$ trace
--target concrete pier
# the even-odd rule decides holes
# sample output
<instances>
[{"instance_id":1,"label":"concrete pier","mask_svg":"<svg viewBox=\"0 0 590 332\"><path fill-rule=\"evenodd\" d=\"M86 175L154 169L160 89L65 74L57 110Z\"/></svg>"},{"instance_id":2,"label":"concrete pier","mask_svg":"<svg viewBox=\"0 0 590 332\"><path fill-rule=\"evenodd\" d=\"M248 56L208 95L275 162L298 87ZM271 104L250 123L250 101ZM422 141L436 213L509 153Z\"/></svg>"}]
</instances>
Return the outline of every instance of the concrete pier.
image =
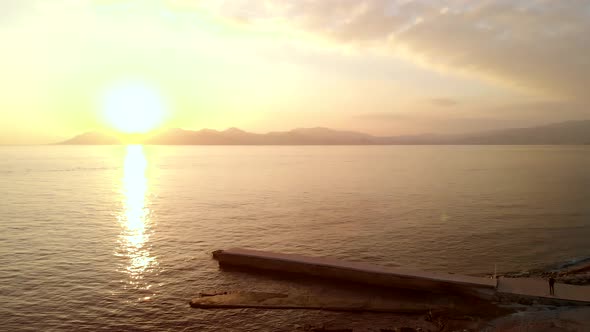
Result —
<instances>
[{"instance_id":1,"label":"concrete pier","mask_svg":"<svg viewBox=\"0 0 590 332\"><path fill-rule=\"evenodd\" d=\"M213 256L221 266L232 266L263 270L301 274L309 276L388 287L438 293L457 293L470 295L485 299L491 299L496 296L517 302L524 301L560 305L590 305L590 286L579 286L560 284L555 284L556 296L548 294L548 282L541 279L515 278L506 278L494 279L445 273L428 272L397 267L385 267L365 263L347 262L334 259L268 252L247 249L235 248L227 250L220 250L213 252Z\"/></svg>"},{"instance_id":2,"label":"concrete pier","mask_svg":"<svg viewBox=\"0 0 590 332\"><path fill-rule=\"evenodd\" d=\"M495 279L459 275L447 273L437 273L393 267L383 267L365 263L347 262L334 259L275 253L247 249L235 248L234 249L214 251L213 256L221 266L232 266L272 271L302 274L312 276L393 288L412 289L422 291L442 293L458 293L471 295L482 298L490 298L494 296L497 283Z\"/></svg>"}]
</instances>

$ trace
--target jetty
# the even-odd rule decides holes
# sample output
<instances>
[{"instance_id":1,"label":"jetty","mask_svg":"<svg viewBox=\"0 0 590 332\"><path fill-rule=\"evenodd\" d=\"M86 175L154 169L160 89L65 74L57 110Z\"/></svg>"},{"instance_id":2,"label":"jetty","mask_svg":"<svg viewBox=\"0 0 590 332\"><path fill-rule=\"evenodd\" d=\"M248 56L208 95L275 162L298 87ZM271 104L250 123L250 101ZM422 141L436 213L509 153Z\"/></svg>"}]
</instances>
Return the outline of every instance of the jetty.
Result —
<instances>
[{"instance_id":1,"label":"jetty","mask_svg":"<svg viewBox=\"0 0 590 332\"><path fill-rule=\"evenodd\" d=\"M496 298L505 298L511 301L518 301L522 300L540 303L571 305L590 305L590 287L556 284L556 296L549 295L547 282L541 279L497 278L489 278L438 272L429 272L399 267L385 267L367 263L351 262L328 258L269 252L242 248L234 248L226 250L218 250L213 252L213 258L217 260L220 266L225 266L285 273L290 273L328 279L392 288L416 290L424 292L462 294L488 300Z\"/></svg>"},{"instance_id":2,"label":"jetty","mask_svg":"<svg viewBox=\"0 0 590 332\"><path fill-rule=\"evenodd\" d=\"M331 258L313 257L291 254L277 253L238 248L226 250L220 250L213 252L213 257L219 262L220 266L227 266L296 274L342 281L394 288L410 289L438 293L459 293L471 295L482 298L493 298L497 284L497 280L488 278L467 276L448 273L439 273L394 267L387 267L358 262L347 262Z\"/></svg>"}]
</instances>

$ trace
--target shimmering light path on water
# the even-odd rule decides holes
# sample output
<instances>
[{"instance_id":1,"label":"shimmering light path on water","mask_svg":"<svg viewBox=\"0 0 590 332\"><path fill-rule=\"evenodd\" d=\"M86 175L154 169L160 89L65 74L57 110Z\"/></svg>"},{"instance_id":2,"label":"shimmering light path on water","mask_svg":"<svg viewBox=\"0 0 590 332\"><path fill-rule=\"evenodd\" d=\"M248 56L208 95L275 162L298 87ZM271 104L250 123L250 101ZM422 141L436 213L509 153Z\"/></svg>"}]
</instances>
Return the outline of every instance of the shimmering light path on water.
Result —
<instances>
[{"instance_id":1,"label":"shimmering light path on water","mask_svg":"<svg viewBox=\"0 0 590 332\"><path fill-rule=\"evenodd\" d=\"M364 319L376 322L376 317L323 316L316 313L248 311L196 311L189 308L186 301L201 291L236 289L267 291L295 291L291 282L234 272L219 272L216 263L209 258L212 250L239 246L281 252L323 256L392 266L398 264L427 270L466 273L492 272L496 263L499 271L518 271L587 257L590 234L590 147L453 146L267 147L121 147L28 146L0 148L0 302L0 319L7 330L183 330L267 330L276 325L288 331L317 319ZM299 285L297 289L310 289L312 285Z\"/></svg>"},{"instance_id":2,"label":"shimmering light path on water","mask_svg":"<svg viewBox=\"0 0 590 332\"><path fill-rule=\"evenodd\" d=\"M124 164L124 174L122 180L122 191L125 211L116 217L121 225L120 245L116 253L120 257L128 258L128 263L123 270L129 274L129 286L149 290L153 285L144 284L143 277L147 270L157 269L157 260L150 252L150 237L153 229L149 206L145 200L148 193L148 180L146 176L147 160L143 152L143 147L138 145L128 146ZM151 299L147 295L144 299Z\"/></svg>"}]
</instances>

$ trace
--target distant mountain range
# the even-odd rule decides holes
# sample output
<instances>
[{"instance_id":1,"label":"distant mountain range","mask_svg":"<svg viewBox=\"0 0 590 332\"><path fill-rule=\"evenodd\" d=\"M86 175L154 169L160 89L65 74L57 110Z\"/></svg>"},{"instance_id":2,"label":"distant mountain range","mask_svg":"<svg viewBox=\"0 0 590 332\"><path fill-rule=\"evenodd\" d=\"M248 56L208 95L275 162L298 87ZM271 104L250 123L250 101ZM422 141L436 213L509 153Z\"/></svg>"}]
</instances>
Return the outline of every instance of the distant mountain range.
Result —
<instances>
[{"instance_id":1,"label":"distant mountain range","mask_svg":"<svg viewBox=\"0 0 590 332\"><path fill-rule=\"evenodd\" d=\"M590 144L590 119L580 121L571 121L529 128L515 128L456 135L438 135L432 134L401 136L379 137L357 132L336 130L321 127L313 128L301 128L283 132L271 132L264 134L250 133L233 127L223 131L206 129L195 131L179 129L171 129L151 135L135 135L130 138L135 143L154 145L441 145L445 144L470 145L575 145ZM90 132L82 134L60 143L64 145L108 145L123 144L121 139L113 135L104 134L99 132Z\"/></svg>"}]
</instances>

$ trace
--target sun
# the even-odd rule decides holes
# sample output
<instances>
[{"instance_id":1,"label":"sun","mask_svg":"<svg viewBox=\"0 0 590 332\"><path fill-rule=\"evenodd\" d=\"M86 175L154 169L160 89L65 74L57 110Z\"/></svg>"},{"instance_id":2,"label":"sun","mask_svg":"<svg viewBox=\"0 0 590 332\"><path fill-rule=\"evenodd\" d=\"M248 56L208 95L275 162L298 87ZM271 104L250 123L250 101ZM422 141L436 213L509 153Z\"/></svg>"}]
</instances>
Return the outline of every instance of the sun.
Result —
<instances>
[{"instance_id":1,"label":"sun","mask_svg":"<svg viewBox=\"0 0 590 332\"><path fill-rule=\"evenodd\" d=\"M166 105L161 95L158 90L151 86L142 82L127 82L125 83L120 83L107 90L102 99L102 110L108 124L118 131L128 134L145 133L154 129L162 124L166 111Z\"/></svg>"}]
</instances>

